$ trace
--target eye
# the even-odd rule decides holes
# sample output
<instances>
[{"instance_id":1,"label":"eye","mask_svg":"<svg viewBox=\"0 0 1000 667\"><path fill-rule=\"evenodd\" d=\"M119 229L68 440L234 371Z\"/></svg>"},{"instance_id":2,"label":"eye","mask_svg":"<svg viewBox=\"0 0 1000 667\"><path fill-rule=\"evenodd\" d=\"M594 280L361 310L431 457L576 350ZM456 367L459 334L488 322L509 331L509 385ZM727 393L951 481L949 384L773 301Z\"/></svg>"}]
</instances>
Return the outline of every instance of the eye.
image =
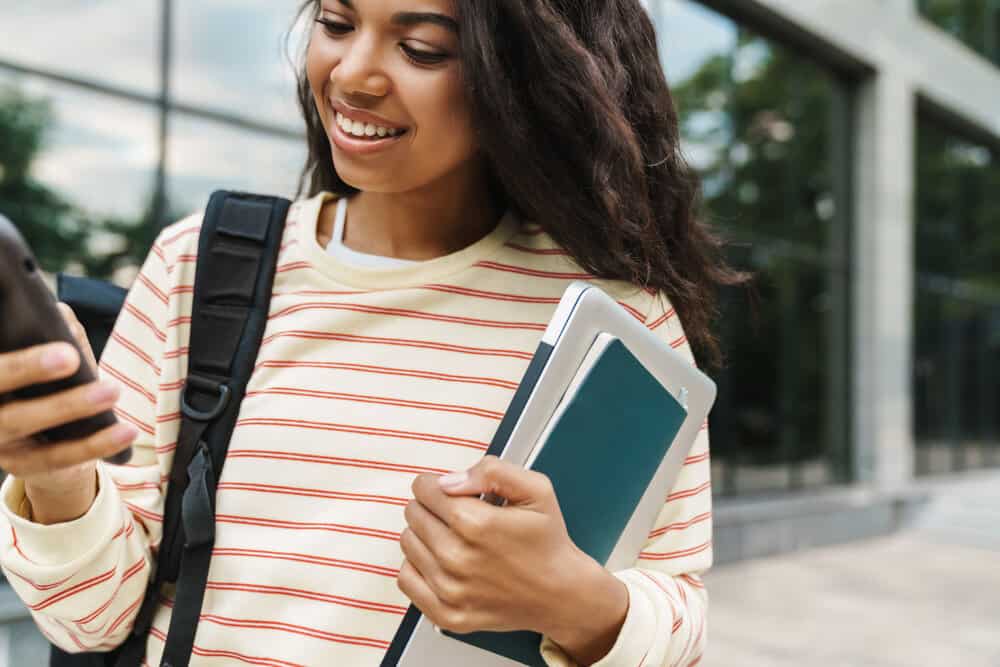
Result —
<instances>
[{"instance_id":1,"label":"eye","mask_svg":"<svg viewBox=\"0 0 1000 667\"><path fill-rule=\"evenodd\" d=\"M422 65L431 65L440 63L451 57L446 53L431 52L415 49L405 44L400 44L400 47L405 56L414 63Z\"/></svg>"},{"instance_id":2,"label":"eye","mask_svg":"<svg viewBox=\"0 0 1000 667\"><path fill-rule=\"evenodd\" d=\"M323 26L326 33L331 36L341 36L353 30L353 26L347 23L339 22L324 18L316 18L315 22Z\"/></svg>"}]
</instances>

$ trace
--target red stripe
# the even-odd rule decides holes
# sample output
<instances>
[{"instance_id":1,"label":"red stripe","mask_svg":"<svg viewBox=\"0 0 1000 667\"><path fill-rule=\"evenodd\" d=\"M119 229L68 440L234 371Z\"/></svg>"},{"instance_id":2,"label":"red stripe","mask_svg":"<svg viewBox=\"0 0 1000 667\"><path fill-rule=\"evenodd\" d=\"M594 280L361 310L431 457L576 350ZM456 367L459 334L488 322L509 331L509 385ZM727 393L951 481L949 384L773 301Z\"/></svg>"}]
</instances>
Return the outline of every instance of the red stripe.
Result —
<instances>
[{"instance_id":1,"label":"red stripe","mask_svg":"<svg viewBox=\"0 0 1000 667\"><path fill-rule=\"evenodd\" d=\"M617 303L639 321L644 322L646 316L639 311L633 307L623 302L619 301Z\"/></svg>"},{"instance_id":2,"label":"red stripe","mask_svg":"<svg viewBox=\"0 0 1000 667\"><path fill-rule=\"evenodd\" d=\"M280 495L319 498L334 500L340 500L386 504L406 507L410 499L372 494L361 494L279 485L257 484L234 482L221 482L216 486L220 491L227 490L275 494Z\"/></svg>"},{"instance_id":3,"label":"red stripe","mask_svg":"<svg viewBox=\"0 0 1000 667\"><path fill-rule=\"evenodd\" d=\"M265 620L235 619L209 614L204 614L199 618L204 621L228 627L269 630L274 630L331 642L370 647L384 650L388 648L389 642L382 640L341 634L289 623Z\"/></svg>"},{"instance_id":4,"label":"red stripe","mask_svg":"<svg viewBox=\"0 0 1000 667\"><path fill-rule=\"evenodd\" d=\"M179 389L185 385L186 379L181 379L176 381L168 383L159 383L159 390L163 392L175 391Z\"/></svg>"},{"instance_id":5,"label":"red stripe","mask_svg":"<svg viewBox=\"0 0 1000 667\"><path fill-rule=\"evenodd\" d=\"M390 437L427 442L433 442L464 447L484 451L489 447L488 443L450 436L353 425L290 419L248 418L238 420L237 426L277 426L351 433L384 437Z\"/></svg>"},{"instance_id":6,"label":"red stripe","mask_svg":"<svg viewBox=\"0 0 1000 667\"><path fill-rule=\"evenodd\" d=\"M138 309L137 307L130 303L125 303L124 310L148 327L154 335L162 342L166 342L166 335L163 331L159 329L150 317Z\"/></svg>"},{"instance_id":7,"label":"red stripe","mask_svg":"<svg viewBox=\"0 0 1000 667\"><path fill-rule=\"evenodd\" d=\"M42 600L40 603L26 605L34 611L40 611L50 606L107 581L114 577L117 568L113 566L110 570L90 578L62 591Z\"/></svg>"},{"instance_id":8,"label":"red stripe","mask_svg":"<svg viewBox=\"0 0 1000 667\"><path fill-rule=\"evenodd\" d=\"M92 621L107 609L115 599L123 584L143 569L146 563L145 556L142 556L138 561L126 570L111 596L109 596L108 600L88 615L73 622L79 625L84 625ZM87 631L85 627L80 629Z\"/></svg>"},{"instance_id":9,"label":"red stripe","mask_svg":"<svg viewBox=\"0 0 1000 667\"><path fill-rule=\"evenodd\" d=\"M114 407L113 410L117 416L132 424L144 432L150 435L155 435L155 431L153 427L139 419L133 415L118 407Z\"/></svg>"},{"instance_id":10,"label":"red stripe","mask_svg":"<svg viewBox=\"0 0 1000 667\"><path fill-rule=\"evenodd\" d=\"M156 398L154 394L143 387L137 382L131 379L120 371L116 369L103 360L99 363L99 367L105 372L116 379L122 384L128 387L145 398L155 406Z\"/></svg>"},{"instance_id":11,"label":"red stripe","mask_svg":"<svg viewBox=\"0 0 1000 667\"><path fill-rule=\"evenodd\" d=\"M392 375L427 379L439 381L488 385L513 390L517 389L518 383L495 378L446 374L429 371L386 367L381 366L334 362L311 362L272 360L259 363L256 368L311 368L335 370L344 370L371 373L381 375ZM170 389L178 389L183 385L183 381L169 385L161 385L161 390Z\"/></svg>"},{"instance_id":12,"label":"red stripe","mask_svg":"<svg viewBox=\"0 0 1000 667\"><path fill-rule=\"evenodd\" d=\"M192 648L192 654L207 657L211 657L230 658L247 664L258 665L265 667L305 667L307 666L278 659L248 655L226 650L206 649L194 644ZM153 626L150 630L150 634L165 644L166 634Z\"/></svg>"},{"instance_id":13,"label":"red stripe","mask_svg":"<svg viewBox=\"0 0 1000 667\"><path fill-rule=\"evenodd\" d=\"M513 273L533 276L542 278L563 279L579 279L583 280L596 278L595 276L586 273L568 272L558 272L538 270L512 265L489 261L482 261L475 263L478 267Z\"/></svg>"},{"instance_id":14,"label":"red stripe","mask_svg":"<svg viewBox=\"0 0 1000 667\"><path fill-rule=\"evenodd\" d=\"M402 616L406 613L407 607L403 606L378 603L360 600L302 589L241 583L219 582L208 582L205 589L228 591L235 591L265 595L274 595L327 603L347 607L385 613Z\"/></svg>"},{"instance_id":15,"label":"red stripe","mask_svg":"<svg viewBox=\"0 0 1000 667\"><path fill-rule=\"evenodd\" d=\"M705 551L711 547L712 541L686 549L669 552L648 552L644 551L639 554L638 558L649 560L669 560L691 556Z\"/></svg>"},{"instance_id":16,"label":"red stripe","mask_svg":"<svg viewBox=\"0 0 1000 667\"><path fill-rule=\"evenodd\" d=\"M122 336L119 332L113 331L110 338L132 353L138 358L152 368L158 376L161 374L161 369L148 354L147 354L138 346Z\"/></svg>"},{"instance_id":17,"label":"red stripe","mask_svg":"<svg viewBox=\"0 0 1000 667\"><path fill-rule=\"evenodd\" d=\"M661 536L672 531L680 531L702 522L710 520L712 515L710 511L696 516L688 521L672 523L652 531L649 535L650 539Z\"/></svg>"},{"instance_id":18,"label":"red stripe","mask_svg":"<svg viewBox=\"0 0 1000 667\"><path fill-rule=\"evenodd\" d=\"M216 514L216 522L221 523L248 525L286 530L315 530L356 535L399 542L400 533L352 525L332 523L299 522L258 517L222 514Z\"/></svg>"},{"instance_id":19,"label":"red stripe","mask_svg":"<svg viewBox=\"0 0 1000 667\"><path fill-rule=\"evenodd\" d=\"M232 548L217 548L213 550L213 556L225 557L230 556L244 558L257 558L279 560L364 572L390 578L398 577L400 570L372 564L298 553Z\"/></svg>"},{"instance_id":20,"label":"red stripe","mask_svg":"<svg viewBox=\"0 0 1000 667\"><path fill-rule=\"evenodd\" d=\"M693 488L679 491L672 493L668 496L666 501L668 502L694 496L710 488L711 484L710 480L698 486Z\"/></svg>"},{"instance_id":21,"label":"red stripe","mask_svg":"<svg viewBox=\"0 0 1000 667\"><path fill-rule=\"evenodd\" d=\"M680 574L679 577L694 588L703 589L705 588L704 583L698 579L690 575L686 574Z\"/></svg>"},{"instance_id":22,"label":"red stripe","mask_svg":"<svg viewBox=\"0 0 1000 667\"><path fill-rule=\"evenodd\" d=\"M163 355L165 359L174 359L182 357L188 355L189 347L185 347L187 346L172 350L167 352Z\"/></svg>"},{"instance_id":23,"label":"red stripe","mask_svg":"<svg viewBox=\"0 0 1000 667\"><path fill-rule=\"evenodd\" d=\"M165 247L171 245L183 237L196 233L200 233L201 225L185 229L177 233L171 237L162 241L161 245Z\"/></svg>"},{"instance_id":24,"label":"red stripe","mask_svg":"<svg viewBox=\"0 0 1000 667\"><path fill-rule=\"evenodd\" d=\"M430 284L421 286L422 289L491 300L552 305L557 305L560 299L557 297L538 297L480 290L451 285L441 284Z\"/></svg>"},{"instance_id":25,"label":"red stripe","mask_svg":"<svg viewBox=\"0 0 1000 667\"><path fill-rule=\"evenodd\" d=\"M330 340L367 344L378 344L399 347L412 347L483 356L508 357L530 360L534 353L515 350L481 348L409 339L402 339L330 333L319 331L290 330L270 335L263 340L262 346L271 343L276 339L286 337L307 339ZM184 348L185 354L188 348Z\"/></svg>"},{"instance_id":26,"label":"red stripe","mask_svg":"<svg viewBox=\"0 0 1000 667\"><path fill-rule=\"evenodd\" d=\"M313 269L311 263L304 261L298 261L285 264L278 266L275 273L282 273L302 269Z\"/></svg>"},{"instance_id":27,"label":"red stripe","mask_svg":"<svg viewBox=\"0 0 1000 667\"><path fill-rule=\"evenodd\" d=\"M141 283L159 300L166 305L169 300L167 294L165 293L158 287L147 277L143 274L139 273L136 279Z\"/></svg>"},{"instance_id":28,"label":"red stripe","mask_svg":"<svg viewBox=\"0 0 1000 667\"><path fill-rule=\"evenodd\" d=\"M151 490L160 490L160 485L154 482L146 482L126 484L115 480L115 486L120 491L137 491L146 489Z\"/></svg>"},{"instance_id":29,"label":"red stripe","mask_svg":"<svg viewBox=\"0 0 1000 667\"><path fill-rule=\"evenodd\" d=\"M189 316L182 316L169 320L166 324L168 329L177 327L183 324L190 324L192 318Z\"/></svg>"},{"instance_id":30,"label":"red stripe","mask_svg":"<svg viewBox=\"0 0 1000 667\"><path fill-rule=\"evenodd\" d=\"M178 420L181 418L181 412L178 411L174 413L163 415L156 415L156 421L158 424L165 423Z\"/></svg>"},{"instance_id":31,"label":"red stripe","mask_svg":"<svg viewBox=\"0 0 1000 667\"><path fill-rule=\"evenodd\" d=\"M670 343L671 347L675 349L680 347L687 342L687 337L683 335Z\"/></svg>"},{"instance_id":32,"label":"red stripe","mask_svg":"<svg viewBox=\"0 0 1000 667\"><path fill-rule=\"evenodd\" d=\"M36 590L41 591L46 591L58 588L72 579L76 575L71 575L59 581L49 584L37 584L30 579L14 570L9 567L5 568L9 574L12 574L29 585Z\"/></svg>"},{"instance_id":33,"label":"red stripe","mask_svg":"<svg viewBox=\"0 0 1000 667\"><path fill-rule=\"evenodd\" d=\"M395 464L387 462L337 457L282 451L257 450L237 451L230 450L226 460L239 458L254 459L285 460L317 464L333 465L356 468L382 470L412 474L446 474L452 470L411 465Z\"/></svg>"},{"instance_id":34,"label":"red stripe","mask_svg":"<svg viewBox=\"0 0 1000 667\"><path fill-rule=\"evenodd\" d=\"M151 252L155 254L165 264L166 260L163 250L155 243L151 248Z\"/></svg>"},{"instance_id":35,"label":"red stripe","mask_svg":"<svg viewBox=\"0 0 1000 667\"><path fill-rule=\"evenodd\" d=\"M709 459L710 455L708 451L698 455L693 455L686 458L683 465L692 465Z\"/></svg>"},{"instance_id":36,"label":"red stripe","mask_svg":"<svg viewBox=\"0 0 1000 667\"><path fill-rule=\"evenodd\" d=\"M356 312L378 315L409 318L470 326L485 327L493 329L520 329L534 331L544 331L547 325L543 323L502 321L431 313L409 309L370 306L361 304L331 303L313 302L296 304L285 308L271 315L269 319L279 319L299 312L311 310L336 310Z\"/></svg>"},{"instance_id":37,"label":"red stripe","mask_svg":"<svg viewBox=\"0 0 1000 667\"><path fill-rule=\"evenodd\" d=\"M376 396L300 389L287 387L277 387L272 389L247 392L246 397L262 395L281 395L298 396L331 400L340 400L349 402L375 404L412 408L424 410L465 414L497 420L502 419L504 413L468 406L397 399ZM178 419L181 413L177 413Z\"/></svg>"},{"instance_id":38,"label":"red stripe","mask_svg":"<svg viewBox=\"0 0 1000 667\"><path fill-rule=\"evenodd\" d=\"M194 289L194 285L182 285L171 288L167 295L171 296L175 295L193 293Z\"/></svg>"},{"instance_id":39,"label":"red stripe","mask_svg":"<svg viewBox=\"0 0 1000 667\"><path fill-rule=\"evenodd\" d=\"M162 523L162 515L134 504L127 501L123 501L132 514L158 523Z\"/></svg>"},{"instance_id":40,"label":"red stripe","mask_svg":"<svg viewBox=\"0 0 1000 667\"><path fill-rule=\"evenodd\" d=\"M673 317L676 313L675 309L671 308L668 312L665 313L655 320L647 325L647 329L654 330Z\"/></svg>"},{"instance_id":41,"label":"red stripe","mask_svg":"<svg viewBox=\"0 0 1000 667\"><path fill-rule=\"evenodd\" d=\"M517 244L509 241L505 246L522 252L539 255L547 255L568 256L569 254L564 248L533 248Z\"/></svg>"}]
</instances>

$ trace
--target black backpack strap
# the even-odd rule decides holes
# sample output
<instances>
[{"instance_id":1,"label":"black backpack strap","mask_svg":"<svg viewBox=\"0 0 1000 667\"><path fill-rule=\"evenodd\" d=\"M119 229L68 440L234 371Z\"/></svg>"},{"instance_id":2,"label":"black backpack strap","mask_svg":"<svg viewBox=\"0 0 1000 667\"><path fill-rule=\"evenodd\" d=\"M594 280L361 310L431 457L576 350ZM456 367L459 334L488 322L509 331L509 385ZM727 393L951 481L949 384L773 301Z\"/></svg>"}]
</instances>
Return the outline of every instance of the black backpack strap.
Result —
<instances>
[{"instance_id":1,"label":"black backpack strap","mask_svg":"<svg viewBox=\"0 0 1000 667\"><path fill-rule=\"evenodd\" d=\"M144 659L146 642L163 583L177 581L176 595L161 667L188 667L204 596L215 533L215 493L230 439L265 329L279 249L290 202L279 198L221 191L212 194L200 234L192 307L187 380L181 395L182 421L165 503L162 539L155 572L134 626L116 663L117 667L138 667Z\"/></svg>"}]
</instances>

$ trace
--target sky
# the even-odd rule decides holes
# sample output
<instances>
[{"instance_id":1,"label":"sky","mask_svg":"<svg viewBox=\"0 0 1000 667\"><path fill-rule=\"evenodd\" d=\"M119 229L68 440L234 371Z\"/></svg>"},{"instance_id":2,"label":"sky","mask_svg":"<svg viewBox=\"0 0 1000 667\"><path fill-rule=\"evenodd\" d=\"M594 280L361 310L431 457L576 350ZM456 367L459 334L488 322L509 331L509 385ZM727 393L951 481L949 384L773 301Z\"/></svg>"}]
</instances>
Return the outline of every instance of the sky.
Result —
<instances>
[{"instance_id":1,"label":"sky","mask_svg":"<svg viewBox=\"0 0 1000 667\"><path fill-rule=\"evenodd\" d=\"M294 77L283 41L297 6L297 0L174 0L175 38L172 45L172 96L176 101L225 111L295 131L301 127L294 95ZM158 115L153 107L111 98L73 87L53 84L40 77L15 76L0 66L0 85L14 82L29 94L50 98L57 121L34 168L35 176L93 214L137 217L149 199L157 156ZM0 61L98 81L155 97L159 88L159 0L3 0L0 9L3 38L0 42ZM176 115L171 119L171 138L168 148L169 194L182 208L199 207L212 189L227 187L292 195L306 151L298 142L270 138L195 118ZM688 0L648 0L659 23L661 52L669 81L684 80L707 55L727 48L735 38L733 23ZM293 55L298 41L294 35L289 48Z\"/></svg>"}]
</instances>

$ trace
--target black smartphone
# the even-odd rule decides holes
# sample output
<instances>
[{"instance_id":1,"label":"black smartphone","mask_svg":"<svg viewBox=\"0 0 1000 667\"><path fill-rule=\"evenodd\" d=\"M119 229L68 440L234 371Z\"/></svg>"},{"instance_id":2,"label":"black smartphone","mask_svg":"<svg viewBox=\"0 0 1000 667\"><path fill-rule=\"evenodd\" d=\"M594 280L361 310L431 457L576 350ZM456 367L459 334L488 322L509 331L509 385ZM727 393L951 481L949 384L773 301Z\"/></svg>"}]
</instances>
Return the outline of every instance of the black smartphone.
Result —
<instances>
[{"instance_id":1,"label":"black smartphone","mask_svg":"<svg viewBox=\"0 0 1000 667\"><path fill-rule=\"evenodd\" d=\"M92 382L97 378L59 311L56 299L43 280L32 252L13 223L0 214L0 354L46 343L66 342L74 346L81 355L81 364L73 376L52 382L34 385L11 392L15 398L25 399L40 397ZM95 415L46 430L32 436L42 444L86 437L117 422L117 418L110 409ZM131 447L106 458L110 463L125 464L131 457ZM0 396L0 401L10 399L10 395Z\"/></svg>"}]
</instances>

